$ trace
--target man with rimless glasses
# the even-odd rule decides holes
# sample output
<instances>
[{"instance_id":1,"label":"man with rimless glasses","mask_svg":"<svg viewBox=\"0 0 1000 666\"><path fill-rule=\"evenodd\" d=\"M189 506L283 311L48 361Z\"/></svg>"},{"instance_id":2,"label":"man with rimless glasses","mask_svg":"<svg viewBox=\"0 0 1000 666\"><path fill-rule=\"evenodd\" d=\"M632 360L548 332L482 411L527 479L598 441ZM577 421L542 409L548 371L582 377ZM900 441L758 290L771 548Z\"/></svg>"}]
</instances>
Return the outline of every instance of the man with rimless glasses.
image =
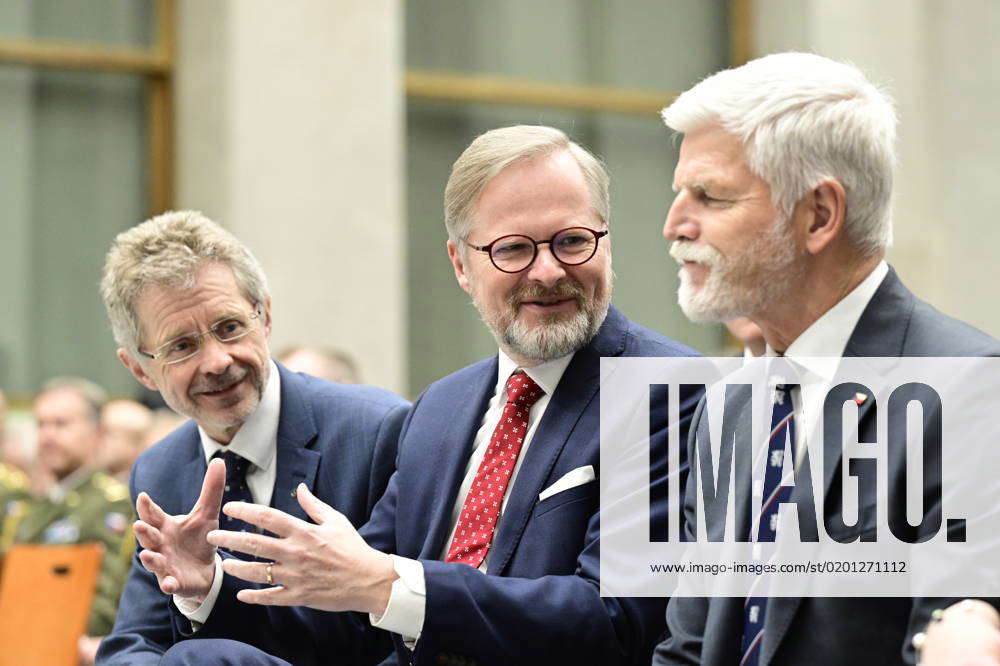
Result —
<instances>
[{"instance_id":1,"label":"man with rimless glasses","mask_svg":"<svg viewBox=\"0 0 1000 666\"><path fill-rule=\"evenodd\" d=\"M355 663L344 657L346 644L369 634L391 632L396 651L386 664L647 664L663 626L664 599L602 598L599 593L599 385L601 356L694 356L694 351L631 322L610 305L612 285L607 174L598 160L556 128L521 126L492 130L476 139L455 162L445 193L446 247L460 287L468 293L498 343L498 353L429 385L415 404L400 437L397 470L367 524L358 532L336 511L301 487L298 498L316 525L272 509L240 503L226 504L225 514L264 528L274 536L224 529L208 534L209 543L261 557L261 563L226 559L223 570L261 588L238 593L250 619L252 609L302 605L331 612L321 617L308 635L284 634L285 641L314 643L330 663ZM231 641L190 641L172 648L162 663L282 664L287 662ZM686 425L699 396L690 396L679 408ZM664 445L666 425L651 435L653 446ZM664 484L665 470L651 469L650 483ZM282 629L259 624L259 632L278 634Z\"/></svg>"},{"instance_id":2,"label":"man with rimless glasses","mask_svg":"<svg viewBox=\"0 0 1000 666\"><path fill-rule=\"evenodd\" d=\"M308 646L260 641L257 626L297 626L308 620L309 609L248 607L236 600L236 592L247 584L224 573L221 559L235 557L207 543L206 534L221 524L230 529L254 529L219 513L223 501L243 500L306 518L295 497L299 485L337 509L345 519L361 526L384 490L393 469L399 430L409 406L404 400L382 389L336 384L287 371L270 359L271 302L263 270L248 249L229 233L200 214L190 211L167 213L119 234L108 254L101 287L121 361L144 386L159 391L169 406L192 419L140 456L131 470L130 489L139 519L133 527L138 544L113 631L101 644L97 663L156 664L171 645L190 637L218 636L249 641L298 663L314 658Z\"/></svg>"}]
</instances>

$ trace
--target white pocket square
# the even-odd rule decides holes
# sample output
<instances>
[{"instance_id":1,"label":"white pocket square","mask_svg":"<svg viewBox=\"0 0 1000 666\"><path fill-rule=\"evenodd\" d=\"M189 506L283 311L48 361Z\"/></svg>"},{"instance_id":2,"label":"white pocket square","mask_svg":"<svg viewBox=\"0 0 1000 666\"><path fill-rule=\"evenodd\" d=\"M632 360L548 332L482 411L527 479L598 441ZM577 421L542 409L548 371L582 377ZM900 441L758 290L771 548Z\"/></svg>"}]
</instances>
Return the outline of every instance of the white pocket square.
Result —
<instances>
[{"instance_id":1,"label":"white pocket square","mask_svg":"<svg viewBox=\"0 0 1000 666\"><path fill-rule=\"evenodd\" d=\"M572 470L564 475L558 480L539 494L539 501L542 501L556 494L592 481L596 479L595 471L592 465L587 465Z\"/></svg>"}]
</instances>

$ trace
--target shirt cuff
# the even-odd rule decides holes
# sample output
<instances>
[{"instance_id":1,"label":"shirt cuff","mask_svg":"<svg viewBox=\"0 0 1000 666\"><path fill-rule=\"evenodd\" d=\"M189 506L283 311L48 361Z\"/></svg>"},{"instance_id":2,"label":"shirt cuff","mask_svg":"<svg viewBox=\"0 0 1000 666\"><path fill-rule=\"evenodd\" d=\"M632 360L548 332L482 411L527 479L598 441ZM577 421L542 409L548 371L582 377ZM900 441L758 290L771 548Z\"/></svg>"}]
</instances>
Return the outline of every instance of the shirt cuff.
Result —
<instances>
[{"instance_id":1,"label":"shirt cuff","mask_svg":"<svg viewBox=\"0 0 1000 666\"><path fill-rule=\"evenodd\" d=\"M173 600L179 611L192 622L192 632L197 632L207 620L212 610L220 592L224 575L221 557L216 553L214 557L214 575L212 584L208 593L203 601L199 605L194 599L173 595Z\"/></svg>"},{"instance_id":2,"label":"shirt cuff","mask_svg":"<svg viewBox=\"0 0 1000 666\"><path fill-rule=\"evenodd\" d=\"M422 631L426 607L426 592L423 566L419 561L391 555L395 572L399 577L392 585L389 601L381 618L369 613L371 626L402 635L406 647L412 650Z\"/></svg>"}]
</instances>

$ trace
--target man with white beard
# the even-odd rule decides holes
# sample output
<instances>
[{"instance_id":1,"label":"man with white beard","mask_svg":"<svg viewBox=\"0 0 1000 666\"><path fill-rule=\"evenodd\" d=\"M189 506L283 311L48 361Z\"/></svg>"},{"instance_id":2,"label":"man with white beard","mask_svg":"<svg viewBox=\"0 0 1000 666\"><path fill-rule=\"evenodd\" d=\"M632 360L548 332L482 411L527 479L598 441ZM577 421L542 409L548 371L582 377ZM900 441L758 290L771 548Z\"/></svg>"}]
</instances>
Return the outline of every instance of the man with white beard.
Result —
<instances>
[{"instance_id":1,"label":"man with white beard","mask_svg":"<svg viewBox=\"0 0 1000 666\"><path fill-rule=\"evenodd\" d=\"M983 356L1000 354L998 341L933 309L909 292L883 258L891 237L891 204L896 120L891 101L856 68L815 55L790 53L768 56L704 79L662 112L666 125L684 136L673 184L676 195L663 229L672 257L681 264L678 300L687 317L698 322L722 322L745 315L762 328L768 355L782 355L798 366L823 376L810 359L829 357ZM772 665L912 664L916 659L911 638L946 600L922 598L769 598L758 590L745 598L674 597L667 608L668 638L657 647L653 664ZM838 516L845 503L839 480L842 459L836 458L824 492L824 512ZM875 410L865 394L857 394L859 442L877 442ZM786 388L791 408L770 434L789 435L803 414L801 389L791 382ZM905 473L904 441L897 437L881 444L898 453L884 472L890 480ZM750 534L750 497L736 494L737 531ZM844 539L875 534L875 511L862 514ZM690 529L695 505L693 475L686 488L685 511ZM688 448L708 430L700 411L692 424ZM739 405L738 430L750 421L749 400ZM776 516L781 500L761 509L759 523ZM861 506L876 506L876 498L863 489L858 501ZM776 497L780 488L765 489L763 495ZM722 537L707 526L708 538ZM776 521L768 521L773 542ZM924 510L940 513L940 503ZM914 532L911 544L926 537Z\"/></svg>"},{"instance_id":2,"label":"man with white beard","mask_svg":"<svg viewBox=\"0 0 1000 666\"><path fill-rule=\"evenodd\" d=\"M373 627L392 632L397 651L387 664L646 664L664 627L662 599L601 598L599 591L599 514L598 507L600 358L623 356L692 356L696 352L633 323L611 306L612 280L609 225L608 177L599 161L556 128L521 126L493 130L477 138L456 161L445 192L447 249L459 286L469 294L500 347L497 354L430 385L418 399L400 437L397 471L368 524L357 533L334 511L300 487L299 500L316 526L263 507L230 503L224 510L278 535L212 532L209 542L260 556L275 564L225 562L226 572L264 586L238 595L247 604L303 605L329 611L361 611L364 615L330 613L317 623L314 637L333 659L345 634L362 635ZM269 663L285 663L241 645L191 640L174 648L163 663ZM681 421L687 425L698 395L681 402ZM665 444L666 427L651 433L653 447ZM651 469L650 483L665 484L666 470Z\"/></svg>"}]
</instances>

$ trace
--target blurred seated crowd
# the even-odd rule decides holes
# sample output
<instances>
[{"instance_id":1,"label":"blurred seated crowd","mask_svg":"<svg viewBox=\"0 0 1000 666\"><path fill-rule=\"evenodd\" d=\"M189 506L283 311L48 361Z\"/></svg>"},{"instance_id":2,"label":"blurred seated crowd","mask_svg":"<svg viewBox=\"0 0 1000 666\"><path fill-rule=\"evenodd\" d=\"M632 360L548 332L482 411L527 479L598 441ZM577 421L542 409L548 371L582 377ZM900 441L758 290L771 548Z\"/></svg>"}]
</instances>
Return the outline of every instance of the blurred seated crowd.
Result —
<instances>
[{"instance_id":1,"label":"blurred seated crowd","mask_svg":"<svg viewBox=\"0 0 1000 666\"><path fill-rule=\"evenodd\" d=\"M48 379L33 397L30 408L34 428L22 429L8 428L8 399L0 390L0 559L20 544L101 544L104 554L84 634L78 641L79 663L92 664L101 639L113 627L122 590L130 568L135 545L132 527L135 517L128 486L131 467L139 455L187 420L170 410L155 391L137 397L110 399L104 389L88 379L65 376ZM344 383L357 383L359 375L352 357L336 349L294 345L277 356L289 369ZM3 569L0 565L0 593L3 588Z\"/></svg>"}]
</instances>

